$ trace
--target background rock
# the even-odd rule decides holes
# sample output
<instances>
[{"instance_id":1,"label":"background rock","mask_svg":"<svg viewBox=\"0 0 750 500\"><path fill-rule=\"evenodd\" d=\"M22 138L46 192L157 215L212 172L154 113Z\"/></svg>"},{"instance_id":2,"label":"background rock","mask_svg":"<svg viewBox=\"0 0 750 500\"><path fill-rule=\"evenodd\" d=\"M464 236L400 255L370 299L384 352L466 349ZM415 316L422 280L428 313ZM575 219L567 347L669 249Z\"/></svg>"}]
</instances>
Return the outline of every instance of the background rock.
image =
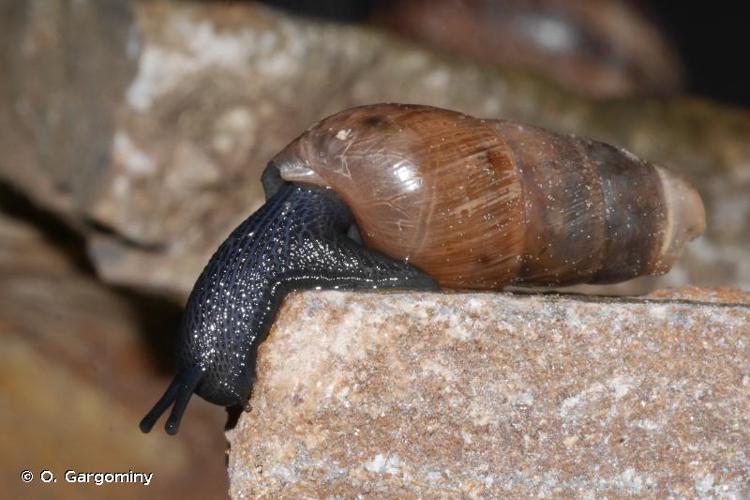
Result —
<instances>
[{"instance_id":1,"label":"background rock","mask_svg":"<svg viewBox=\"0 0 750 500\"><path fill-rule=\"evenodd\" d=\"M591 136L630 148L641 156L685 172L695 180L706 201L709 219L707 237L691 245L683 262L666 278L636 282L607 290L630 293L647 291L657 286L689 283L750 287L750 200L750 116L745 112L691 99L596 101L579 98L529 74L450 59L369 29L299 19L253 4L98 1L19 1L0 0L0 61L10 72L0 82L0 101L8 112L0 114L0 176L84 230L95 266L103 278L114 283L143 287L184 298L211 253L231 229L261 203L258 175L269 158L296 135L323 116L350 106L380 101L397 101L430 104L488 117L502 117Z\"/></svg>"},{"instance_id":2,"label":"background rock","mask_svg":"<svg viewBox=\"0 0 750 500\"><path fill-rule=\"evenodd\" d=\"M703 295L694 289L651 300L503 294L402 294L307 292L288 299L258 357L258 378L251 401L252 409L228 435L231 445L229 467L232 496L313 497L370 495L377 497L422 496L426 497L639 496L721 496L740 498L750 496L750 293L715 290Z\"/></svg>"},{"instance_id":3,"label":"background rock","mask_svg":"<svg viewBox=\"0 0 750 500\"><path fill-rule=\"evenodd\" d=\"M97 282L74 256L73 236L60 230L43 232L28 223L0 212L0 423L3 452L0 461L0 490L5 498L114 498L207 498L225 490L227 482L224 461L226 445L222 432L226 419L221 409L199 400L193 404L178 440L159 431L147 436L138 431L138 422L171 378L170 352L179 309L158 299L113 290ZM62 476L68 468L84 472L126 472L130 470L154 473L150 486L135 485L105 486L67 484ZM35 213L31 206L19 211L22 202L3 192L0 208L7 209L7 200L14 199L12 212ZM44 468L55 472L57 484L40 484L39 474ZM18 475L26 468L36 475L32 484L24 484ZM50 222L43 214L36 213L34 220Z\"/></svg>"},{"instance_id":4,"label":"background rock","mask_svg":"<svg viewBox=\"0 0 750 500\"><path fill-rule=\"evenodd\" d=\"M635 2L624 0L576 0L562 2L555 0L395 0L375 2L373 17L378 23L404 36L441 49L480 61L530 69L582 94L603 97L621 97L631 95L676 95L683 86L680 59L671 46L664 30L640 9Z\"/></svg>"}]
</instances>

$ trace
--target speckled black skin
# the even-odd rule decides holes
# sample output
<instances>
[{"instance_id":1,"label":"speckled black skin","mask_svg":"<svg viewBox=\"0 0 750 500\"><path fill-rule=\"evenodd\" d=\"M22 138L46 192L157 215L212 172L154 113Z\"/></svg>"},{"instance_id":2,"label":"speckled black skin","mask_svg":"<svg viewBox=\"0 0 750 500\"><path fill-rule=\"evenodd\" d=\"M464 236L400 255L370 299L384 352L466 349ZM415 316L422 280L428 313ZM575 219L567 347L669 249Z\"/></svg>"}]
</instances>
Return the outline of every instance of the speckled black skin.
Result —
<instances>
[{"instance_id":1,"label":"speckled black skin","mask_svg":"<svg viewBox=\"0 0 750 500\"><path fill-rule=\"evenodd\" d=\"M277 310L286 294L294 290L314 288L329 289L362 289L383 288L438 289L433 280L412 266L366 249L346 235L354 221L347 206L331 190L287 184L271 175L263 177L266 190L273 193L265 205L236 228L217 250L198 279L189 298L181 326L178 373L164 395L142 421L139 428L149 433L159 416L175 403L165 427L170 435L177 432L182 415L193 392L211 402L229 407L246 405L253 381L255 351L269 330Z\"/></svg>"}]
</instances>

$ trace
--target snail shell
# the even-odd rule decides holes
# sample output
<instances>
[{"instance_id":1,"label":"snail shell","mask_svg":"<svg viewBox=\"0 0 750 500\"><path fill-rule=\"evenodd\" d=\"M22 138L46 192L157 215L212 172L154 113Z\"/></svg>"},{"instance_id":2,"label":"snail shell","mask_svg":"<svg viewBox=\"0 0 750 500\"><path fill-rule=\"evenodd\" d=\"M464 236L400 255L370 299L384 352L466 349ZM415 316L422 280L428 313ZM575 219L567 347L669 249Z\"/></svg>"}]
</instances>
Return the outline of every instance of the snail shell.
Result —
<instances>
[{"instance_id":1,"label":"snail shell","mask_svg":"<svg viewBox=\"0 0 750 500\"><path fill-rule=\"evenodd\" d=\"M679 256L685 243L704 232L705 212L698 192L683 178L665 168L649 164L626 151L598 141L553 133L539 128L498 120L478 119L456 112L418 105L380 104L346 110L317 123L280 152L270 163L286 181L327 187L334 190L352 210L365 245L397 259L404 259L436 279L442 287L495 289L510 285L566 285L578 283L609 283L666 272Z\"/></svg>"}]
</instances>

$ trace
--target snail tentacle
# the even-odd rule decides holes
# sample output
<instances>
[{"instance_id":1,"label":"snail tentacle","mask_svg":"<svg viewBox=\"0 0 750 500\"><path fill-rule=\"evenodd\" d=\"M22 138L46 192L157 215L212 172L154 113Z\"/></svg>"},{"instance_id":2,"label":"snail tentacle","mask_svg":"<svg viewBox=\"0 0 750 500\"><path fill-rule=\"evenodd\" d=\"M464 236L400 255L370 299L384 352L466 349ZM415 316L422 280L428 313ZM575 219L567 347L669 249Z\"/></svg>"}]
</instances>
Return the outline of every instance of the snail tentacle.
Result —
<instances>
[{"instance_id":1,"label":"snail tentacle","mask_svg":"<svg viewBox=\"0 0 750 500\"><path fill-rule=\"evenodd\" d=\"M178 431L180 422L192 394L199 383L202 376L202 369L198 366L193 366L190 370L178 373L168 387L164 394L160 399L142 420L139 425L142 432L149 433L160 416L174 403L172 411L165 425L165 431L173 436Z\"/></svg>"}]
</instances>

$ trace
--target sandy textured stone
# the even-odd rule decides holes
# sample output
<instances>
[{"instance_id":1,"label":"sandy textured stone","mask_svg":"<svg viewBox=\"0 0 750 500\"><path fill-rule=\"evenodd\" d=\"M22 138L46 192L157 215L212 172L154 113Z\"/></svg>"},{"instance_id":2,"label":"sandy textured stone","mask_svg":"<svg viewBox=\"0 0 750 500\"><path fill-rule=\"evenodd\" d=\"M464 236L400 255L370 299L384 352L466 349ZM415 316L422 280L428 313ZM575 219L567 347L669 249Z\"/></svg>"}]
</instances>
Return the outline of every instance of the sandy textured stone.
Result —
<instances>
[{"instance_id":1,"label":"sandy textured stone","mask_svg":"<svg viewBox=\"0 0 750 500\"><path fill-rule=\"evenodd\" d=\"M617 300L555 295L371 293L306 292L288 298L266 342L261 346L252 409L228 435L231 445L229 467L232 497L312 497L470 497L507 496L600 497L651 496L744 498L750 495L750 309L748 293L713 290L704 297L695 289L658 298Z\"/></svg>"},{"instance_id":2,"label":"sandy textured stone","mask_svg":"<svg viewBox=\"0 0 750 500\"><path fill-rule=\"evenodd\" d=\"M661 299L678 299L724 304L750 304L750 292L737 289L721 287L707 287L688 286L679 288L668 288L657 290L647 295L652 298Z\"/></svg>"},{"instance_id":3,"label":"sandy textured stone","mask_svg":"<svg viewBox=\"0 0 750 500\"><path fill-rule=\"evenodd\" d=\"M229 231L261 203L259 174L270 157L308 126L326 115L354 105L383 101L429 104L485 117L502 117L606 140L691 175L707 201L708 236L691 245L677 269L666 278L627 284L626 292L645 291L660 285L702 284L750 287L750 198L750 116L745 112L694 99L598 101L582 99L529 74L454 60L370 29L301 19L251 3L95 0L31 0L27 2L0 0L0 62L6 70L0 81L0 176L85 230L96 269L106 280L185 296L213 250Z\"/></svg>"}]
</instances>

